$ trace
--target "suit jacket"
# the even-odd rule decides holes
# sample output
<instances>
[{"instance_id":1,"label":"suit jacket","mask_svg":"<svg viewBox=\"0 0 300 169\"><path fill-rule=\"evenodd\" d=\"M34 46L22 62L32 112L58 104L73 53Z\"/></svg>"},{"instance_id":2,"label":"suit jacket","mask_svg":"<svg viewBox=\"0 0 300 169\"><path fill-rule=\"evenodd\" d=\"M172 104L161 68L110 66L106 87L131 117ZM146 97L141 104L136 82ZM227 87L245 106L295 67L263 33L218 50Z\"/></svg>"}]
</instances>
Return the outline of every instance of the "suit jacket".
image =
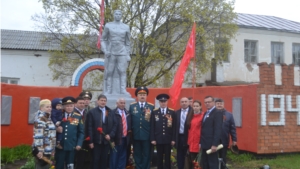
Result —
<instances>
[{"instance_id":1,"label":"suit jacket","mask_svg":"<svg viewBox=\"0 0 300 169\"><path fill-rule=\"evenodd\" d=\"M222 128L223 132L222 133L221 140L223 145L228 147L230 141L229 140L229 134L231 137L232 141L237 141L236 130L234 119L232 114L229 112L225 110L223 110L223 124Z\"/></svg>"},{"instance_id":2,"label":"suit jacket","mask_svg":"<svg viewBox=\"0 0 300 169\"><path fill-rule=\"evenodd\" d=\"M149 121L145 119L145 111L146 109L150 109L151 113L153 112L154 106L153 104L146 102L145 101L144 110L141 110L140 106L138 102L131 103L129 110L131 116L131 120L132 124L131 123L133 138L135 140L149 140L150 138L150 119Z\"/></svg>"},{"instance_id":3,"label":"suit jacket","mask_svg":"<svg viewBox=\"0 0 300 169\"><path fill-rule=\"evenodd\" d=\"M155 109L151 115L151 130L150 141L156 141L157 144L171 144L171 141L175 141L175 133L176 125L175 127L176 122L175 121L176 118L174 110L169 108L166 109L166 115L162 114L161 109L162 108L157 108L159 109ZM167 118L168 116L170 121L171 119L171 122L168 126L168 118Z\"/></svg>"},{"instance_id":4,"label":"suit jacket","mask_svg":"<svg viewBox=\"0 0 300 169\"><path fill-rule=\"evenodd\" d=\"M109 135L112 142L115 141L112 139L114 139L116 131L116 122L114 113L111 112L111 109L106 106L106 108L105 106L106 112L102 112L102 110L100 110L98 106L89 111L87 115L86 126L87 124L88 137L90 137L90 139L89 143L97 143L99 144L104 142L104 144L108 144L109 142L104 138L104 134L101 134L97 129L100 127L102 127L104 133ZM105 121L103 124L103 113L105 113Z\"/></svg>"},{"instance_id":5,"label":"suit jacket","mask_svg":"<svg viewBox=\"0 0 300 169\"><path fill-rule=\"evenodd\" d=\"M176 128L175 130L176 136L175 147L178 148L178 143L177 145L179 138L180 123L181 119L181 109L180 109L175 112L176 116L176 126L175 124ZM184 127L184 145L182 146L187 146L188 135L188 131L189 129L187 125L187 117L188 117L191 112L192 114L192 110L189 106L188 112L186 116Z\"/></svg>"},{"instance_id":6,"label":"suit jacket","mask_svg":"<svg viewBox=\"0 0 300 169\"><path fill-rule=\"evenodd\" d=\"M120 145L121 144L121 140L123 136L123 128L122 117L119 113L118 108L115 109L111 111L115 114L115 117L117 126L116 130L115 139L114 137L115 143L116 145ZM126 138L127 140L127 144L128 146L130 142L131 126L131 117L129 113L125 108L124 110L126 115L127 129L127 134Z\"/></svg>"},{"instance_id":7,"label":"suit jacket","mask_svg":"<svg viewBox=\"0 0 300 169\"><path fill-rule=\"evenodd\" d=\"M223 113L219 110L215 108L213 108L209 115L205 120L205 118L206 112L204 115L202 123L201 134L200 145L201 143L201 148L206 149L210 149L213 144L213 146L217 146L219 145L221 141L220 142L222 131L222 117Z\"/></svg>"},{"instance_id":8,"label":"suit jacket","mask_svg":"<svg viewBox=\"0 0 300 169\"><path fill-rule=\"evenodd\" d=\"M82 116L82 117L84 132L84 140L86 138L88 134L88 130L86 129L88 129L85 122L86 120L87 112L85 108ZM74 108L74 112L78 112L76 113L81 114L78 109Z\"/></svg>"},{"instance_id":9,"label":"suit jacket","mask_svg":"<svg viewBox=\"0 0 300 169\"><path fill-rule=\"evenodd\" d=\"M83 147L82 146L82 144L84 139L84 135L83 122L81 116L82 115L75 112L72 112L70 116L69 120L64 121L63 119L60 124L60 125L63 129L62 136L60 143L65 151L69 151L74 150L74 147L79 146ZM62 113L62 117L64 117L65 113Z\"/></svg>"}]
</instances>

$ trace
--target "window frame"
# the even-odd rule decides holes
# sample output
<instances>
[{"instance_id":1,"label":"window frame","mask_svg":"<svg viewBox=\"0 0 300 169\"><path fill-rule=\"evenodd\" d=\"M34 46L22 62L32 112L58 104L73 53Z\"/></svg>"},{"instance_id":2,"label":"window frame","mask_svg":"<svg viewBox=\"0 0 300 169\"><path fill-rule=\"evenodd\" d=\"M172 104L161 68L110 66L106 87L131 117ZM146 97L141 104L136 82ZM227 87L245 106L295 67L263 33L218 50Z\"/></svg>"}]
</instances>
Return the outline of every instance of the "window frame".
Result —
<instances>
[{"instance_id":1,"label":"window frame","mask_svg":"<svg viewBox=\"0 0 300 169\"><path fill-rule=\"evenodd\" d=\"M1 77L1 83L14 84L18 85L20 82L20 78L8 77ZM14 81L18 82L16 83L11 83Z\"/></svg>"},{"instance_id":2,"label":"window frame","mask_svg":"<svg viewBox=\"0 0 300 169\"><path fill-rule=\"evenodd\" d=\"M300 43L292 43L292 61L293 59L292 63L296 66L300 66ZM297 65L295 61L296 59L294 56L294 51L295 53L294 49L295 51L295 46L299 46L298 60L297 58L298 62Z\"/></svg>"},{"instance_id":3,"label":"window frame","mask_svg":"<svg viewBox=\"0 0 300 169\"><path fill-rule=\"evenodd\" d=\"M277 64L277 65L281 64L285 62L284 57L284 44L285 43L281 42L272 41L271 44L271 63ZM273 52L273 45L275 44L281 44L282 46L282 59L280 60L281 62L280 63L276 63L275 57L273 60L273 54L276 52Z\"/></svg>"},{"instance_id":4,"label":"window frame","mask_svg":"<svg viewBox=\"0 0 300 169\"><path fill-rule=\"evenodd\" d=\"M230 63L230 56L231 52L228 52L227 55L227 57L223 58L221 62L224 63ZM230 40L226 38L221 38L217 39L218 41L216 41L216 38L214 41L214 44L218 44L218 42L219 41L227 41L230 45ZM222 56L224 52L222 50L221 52L220 52ZM213 54L216 55L216 53Z\"/></svg>"},{"instance_id":5,"label":"window frame","mask_svg":"<svg viewBox=\"0 0 300 169\"><path fill-rule=\"evenodd\" d=\"M247 63L258 63L258 40L244 39L244 62ZM255 61L254 62L250 61L253 59L251 59L253 55L251 53L251 45L250 43L250 48L248 48L248 58L246 61L246 54L245 50L246 50L245 42L255 43L255 56L254 54L255 58Z\"/></svg>"}]
</instances>

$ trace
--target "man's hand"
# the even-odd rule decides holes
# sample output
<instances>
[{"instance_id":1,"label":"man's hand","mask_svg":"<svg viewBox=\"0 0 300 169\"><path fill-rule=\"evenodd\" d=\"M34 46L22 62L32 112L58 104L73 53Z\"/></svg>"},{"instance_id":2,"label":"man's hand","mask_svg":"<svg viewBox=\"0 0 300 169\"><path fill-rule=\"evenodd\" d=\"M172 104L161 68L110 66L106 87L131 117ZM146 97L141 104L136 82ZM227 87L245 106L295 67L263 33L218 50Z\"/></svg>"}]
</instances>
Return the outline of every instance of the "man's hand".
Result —
<instances>
[{"instance_id":1,"label":"man's hand","mask_svg":"<svg viewBox=\"0 0 300 169\"><path fill-rule=\"evenodd\" d=\"M113 141L111 144L112 148L114 148L115 147L115 143Z\"/></svg>"},{"instance_id":2,"label":"man's hand","mask_svg":"<svg viewBox=\"0 0 300 169\"><path fill-rule=\"evenodd\" d=\"M171 141L171 145L174 146L175 145L175 141Z\"/></svg>"},{"instance_id":3,"label":"man's hand","mask_svg":"<svg viewBox=\"0 0 300 169\"><path fill-rule=\"evenodd\" d=\"M211 148L212 152L213 153L217 151L217 147L216 146L212 146Z\"/></svg>"},{"instance_id":4,"label":"man's hand","mask_svg":"<svg viewBox=\"0 0 300 169\"><path fill-rule=\"evenodd\" d=\"M109 135L105 135L105 139L109 141L110 141L110 136Z\"/></svg>"},{"instance_id":5,"label":"man's hand","mask_svg":"<svg viewBox=\"0 0 300 169\"><path fill-rule=\"evenodd\" d=\"M80 146L76 146L76 150L78 151L82 148Z\"/></svg>"},{"instance_id":6,"label":"man's hand","mask_svg":"<svg viewBox=\"0 0 300 169\"><path fill-rule=\"evenodd\" d=\"M237 142L233 141L233 145L236 146L237 144Z\"/></svg>"},{"instance_id":7,"label":"man's hand","mask_svg":"<svg viewBox=\"0 0 300 169\"><path fill-rule=\"evenodd\" d=\"M156 145L156 141L151 141L151 144Z\"/></svg>"},{"instance_id":8,"label":"man's hand","mask_svg":"<svg viewBox=\"0 0 300 169\"><path fill-rule=\"evenodd\" d=\"M58 133L62 133L63 128L60 126L59 127L58 126L56 130Z\"/></svg>"},{"instance_id":9,"label":"man's hand","mask_svg":"<svg viewBox=\"0 0 300 169\"><path fill-rule=\"evenodd\" d=\"M90 143L89 146L92 150L94 148L94 144L92 143Z\"/></svg>"},{"instance_id":10,"label":"man's hand","mask_svg":"<svg viewBox=\"0 0 300 169\"><path fill-rule=\"evenodd\" d=\"M35 156L38 156L36 157L40 159L43 158L43 154L44 153L40 152Z\"/></svg>"}]
</instances>

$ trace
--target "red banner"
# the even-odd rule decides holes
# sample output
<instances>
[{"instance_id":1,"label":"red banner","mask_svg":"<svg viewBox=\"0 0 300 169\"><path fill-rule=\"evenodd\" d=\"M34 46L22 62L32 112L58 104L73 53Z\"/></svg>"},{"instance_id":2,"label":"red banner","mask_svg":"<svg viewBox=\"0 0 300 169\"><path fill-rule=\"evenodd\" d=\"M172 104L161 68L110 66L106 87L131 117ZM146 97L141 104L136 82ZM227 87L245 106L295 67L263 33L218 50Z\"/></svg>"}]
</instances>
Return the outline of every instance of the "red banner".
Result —
<instances>
[{"instance_id":1,"label":"red banner","mask_svg":"<svg viewBox=\"0 0 300 169\"><path fill-rule=\"evenodd\" d=\"M102 48L101 47L101 43L100 41L101 39L102 33L104 22L104 11L105 7L104 4L104 0L101 1L100 12L100 22L99 33L97 45L98 49Z\"/></svg>"},{"instance_id":2,"label":"red banner","mask_svg":"<svg viewBox=\"0 0 300 169\"><path fill-rule=\"evenodd\" d=\"M193 58L195 55L195 42L196 30L196 26L195 21L190 35L189 40L186 47L185 53L183 57L175 75L173 84L169 92L171 97L171 101L173 104L173 106L175 106L181 91L183 80L184 82L184 76L187 69L189 65L191 58Z\"/></svg>"}]
</instances>

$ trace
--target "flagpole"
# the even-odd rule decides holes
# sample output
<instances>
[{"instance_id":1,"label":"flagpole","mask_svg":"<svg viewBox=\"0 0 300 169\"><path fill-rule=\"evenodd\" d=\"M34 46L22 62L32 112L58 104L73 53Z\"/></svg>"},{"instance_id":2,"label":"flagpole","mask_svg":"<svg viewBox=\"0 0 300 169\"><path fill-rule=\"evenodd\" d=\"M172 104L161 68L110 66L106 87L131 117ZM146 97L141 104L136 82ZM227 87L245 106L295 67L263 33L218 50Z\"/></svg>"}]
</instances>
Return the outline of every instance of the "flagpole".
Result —
<instances>
[{"instance_id":1,"label":"flagpole","mask_svg":"<svg viewBox=\"0 0 300 169\"><path fill-rule=\"evenodd\" d=\"M195 43L194 52L193 67L193 82L192 86L193 90L193 94L192 93L193 96L193 100L194 98L195 93L194 95L195 92L194 91L195 91L196 83L196 74L195 76L196 70L195 71L196 65L196 32L195 30L195 35L194 39ZM195 20L194 23L195 25Z\"/></svg>"}]
</instances>

